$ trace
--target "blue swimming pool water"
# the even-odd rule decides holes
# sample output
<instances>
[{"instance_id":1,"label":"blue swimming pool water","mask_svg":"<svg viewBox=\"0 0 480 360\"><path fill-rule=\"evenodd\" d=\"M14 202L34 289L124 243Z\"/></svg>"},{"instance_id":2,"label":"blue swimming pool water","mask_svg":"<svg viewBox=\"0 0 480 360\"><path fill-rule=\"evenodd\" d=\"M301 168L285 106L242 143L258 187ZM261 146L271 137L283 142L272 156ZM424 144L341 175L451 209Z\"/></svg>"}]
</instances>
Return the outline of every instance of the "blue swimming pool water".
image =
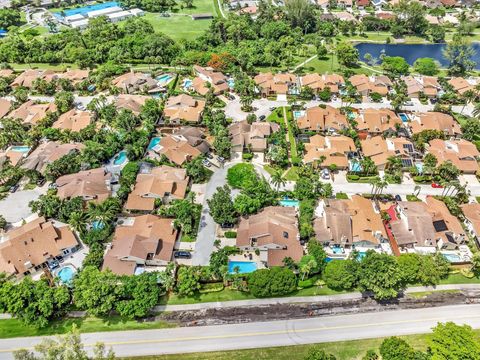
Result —
<instances>
[{"instance_id":1,"label":"blue swimming pool water","mask_svg":"<svg viewBox=\"0 0 480 360\"><path fill-rule=\"evenodd\" d=\"M332 246L333 253L336 254L341 254L343 253L343 249L339 246L334 246L333 248Z\"/></svg>"},{"instance_id":2,"label":"blue swimming pool water","mask_svg":"<svg viewBox=\"0 0 480 360\"><path fill-rule=\"evenodd\" d=\"M356 119L356 114L350 111L348 112L347 113L347 117L349 120L353 120Z\"/></svg>"},{"instance_id":3,"label":"blue swimming pool water","mask_svg":"<svg viewBox=\"0 0 480 360\"><path fill-rule=\"evenodd\" d=\"M408 122L408 116L404 113L400 113L399 116L403 123L404 121L404 123Z\"/></svg>"},{"instance_id":4,"label":"blue swimming pool water","mask_svg":"<svg viewBox=\"0 0 480 360\"><path fill-rule=\"evenodd\" d=\"M228 79L227 81L229 88L232 88L230 89L234 88L235 83L234 80L235 79Z\"/></svg>"},{"instance_id":5,"label":"blue swimming pool water","mask_svg":"<svg viewBox=\"0 0 480 360\"><path fill-rule=\"evenodd\" d=\"M423 174L423 163L416 163L415 166L419 174Z\"/></svg>"},{"instance_id":6,"label":"blue swimming pool water","mask_svg":"<svg viewBox=\"0 0 480 360\"><path fill-rule=\"evenodd\" d=\"M442 253L442 254L449 262L454 263L462 262L462 259L458 255L450 253Z\"/></svg>"},{"instance_id":7,"label":"blue swimming pool water","mask_svg":"<svg viewBox=\"0 0 480 360\"><path fill-rule=\"evenodd\" d=\"M365 258L366 254L366 252L359 252L357 256L357 260L363 260L361 259Z\"/></svg>"},{"instance_id":8,"label":"blue swimming pool water","mask_svg":"<svg viewBox=\"0 0 480 360\"><path fill-rule=\"evenodd\" d=\"M301 111L293 111L294 118L298 118L302 116L303 112Z\"/></svg>"},{"instance_id":9,"label":"blue swimming pool water","mask_svg":"<svg viewBox=\"0 0 480 360\"><path fill-rule=\"evenodd\" d=\"M115 1L111 1L113 2L108 2L95 4L79 8L64 10L62 15L61 11L60 13L54 13L55 17L61 18L63 14L65 17L79 14L81 15L85 15L93 11L100 10L112 7L116 7L119 6L119 3Z\"/></svg>"},{"instance_id":10,"label":"blue swimming pool water","mask_svg":"<svg viewBox=\"0 0 480 360\"><path fill-rule=\"evenodd\" d=\"M193 83L192 80L188 79L185 79L183 83L183 87L185 88L189 88L191 87Z\"/></svg>"},{"instance_id":11,"label":"blue swimming pool water","mask_svg":"<svg viewBox=\"0 0 480 360\"><path fill-rule=\"evenodd\" d=\"M157 80L162 83L166 83L167 82L173 78L172 75L168 74L164 74L162 75L157 77L156 80Z\"/></svg>"},{"instance_id":12,"label":"blue swimming pool water","mask_svg":"<svg viewBox=\"0 0 480 360\"><path fill-rule=\"evenodd\" d=\"M103 222L99 221L93 221L92 224L92 228L95 230L100 230L104 228L105 226L105 224Z\"/></svg>"},{"instance_id":13,"label":"blue swimming pool water","mask_svg":"<svg viewBox=\"0 0 480 360\"><path fill-rule=\"evenodd\" d=\"M299 202L298 200L288 199L284 199L279 202L281 206L288 207L299 207Z\"/></svg>"},{"instance_id":14,"label":"blue swimming pool water","mask_svg":"<svg viewBox=\"0 0 480 360\"><path fill-rule=\"evenodd\" d=\"M114 159L113 164L116 165L120 165L124 164L127 160L127 156L126 151L121 151Z\"/></svg>"},{"instance_id":15,"label":"blue swimming pool water","mask_svg":"<svg viewBox=\"0 0 480 360\"><path fill-rule=\"evenodd\" d=\"M75 271L72 266L67 265L59 270L57 274L57 275L60 279L62 283L66 284L71 282L74 276L75 272Z\"/></svg>"},{"instance_id":16,"label":"blue swimming pool water","mask_svg":"<svg viewBox=\"0 0 480 360\"><path fill-rule=\"evenodd\" d=\"M362 168L359 162L356 162L352 161L350 162L349 163L349 170L352 172L361 172L362 170Z\"/></svg>"},{"instance_id":17,"label":"blue swimming pool water","mask_svg":"<svg viewBox=\"0 0 480 360\"><path fill-rule=\"evenodd\" d=\"M27 152L32 148L28 146L12 146L11 149L11 151L18 152L26 153Z\"/></svg>"},{"instance_id":18,"label":"blue swimming pool water","mask_svg":"<svg viewBox=\"0 0 480 360\"><path fill-rule=\"evenodd\" d=\"M230 274L234 274L235 272L235 268L239 267L239 274L250 273L256 270L257 266L255 262L232 261L229 261L228 268L228 270Z\"/></svg>"},{"instance_id":19,"label":"blue swimming pool water","mask_svg":"<svg viewBox=\"0 0 480 360\"><path fill-rule=\"evenodd\" d=\"M161 138L159 137L156 137L152 138L148 146L148 150L151 150L160 142Z\"/></svg>"}]
</instances>

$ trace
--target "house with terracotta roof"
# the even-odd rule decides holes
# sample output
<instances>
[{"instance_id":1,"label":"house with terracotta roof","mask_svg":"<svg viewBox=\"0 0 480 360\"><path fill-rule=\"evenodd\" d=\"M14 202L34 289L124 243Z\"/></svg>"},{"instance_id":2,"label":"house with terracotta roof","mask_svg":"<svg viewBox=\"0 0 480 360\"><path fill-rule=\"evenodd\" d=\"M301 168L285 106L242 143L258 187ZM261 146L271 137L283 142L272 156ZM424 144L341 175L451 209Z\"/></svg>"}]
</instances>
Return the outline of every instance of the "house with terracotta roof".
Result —
<instances>
[{"instance_id":1,"label":"house with terracotta roof","mask_svg":"<svg viewBox=\"0 0 480 360\"><path fill-rule=\"evenodd\" d=\"M15 166L19 164L23 159L27 157L30 150L26 151L16 151L14 146L11 146L4 151L0 151L0 169L4 166L7 161L13 166ZM4 183L1 179L0 183Z\"/></svg>"},{"instance_id":2,"label":"house with terracotta roof","mask_svg":"<svg viewBox=\"0 0 480 360\"><path fill-rule=\"evenodd\" d=\"M317 240L326 246L336 245L345 248L359 247L374 248L380 248L381 244L388 243L388 238L381 217L380 213L376 208L374 202L359 195L353 195L351 199L346 200L334 199L326 199L321 201L316 211L316 218L314 221L314 228Z\"/></svg>"},{"instance_id":3,"label":"house with terracotta roof","mask_svg":"<svg viewBox=\"0 0 480 360\"><path fill-rule=\"evenodd\" d=\"M82 111L74 108L59 116L59 118L53 123L52 128L62 130L66 130L74 132L78 132L83 129L90 125L93 121L93 114L88 111Z\"/></svg>"},{"instance_id":4,"label":"house with terracotta roof","mask_svg":"<svg viewBox=\"0 0 480 360\"><path fill-rule=\"evenodd\" d=\"M236 244L241 250L248 251L260 250L260 260L268 267L275 266L283 266L283 260L288 257L292 258L297 263L303 255L303 248L300 242L300 238L297 223L296 210L292 207L271 206L262 210L260 213L241 218L237 232Z\"/></svg>"},{"instance_id":5,"label":"house with terracotta roof","mask_svg":"<svg viewBox=\"0 0 480 360\"><path fill-rule=\"evenodd\" d=\"M306 164L313 163L321 167L327 167L334 164L340 169L348 169L348 155L356 151L355 145L352 139L343 135L337 136L322 136L317 134L309 138L309 142L304 144L305 148L305 153L302 161Z\"/></svg>"},{"instance_id":6,"label":"house with terracotta roof","mask_svg":"<svg viewBox=\"0 0 480 360\"><path fill-rule=\"evenodd\" d=\"M270 72L266 73L261 73L255 76L254 80L262 96L285 95L294 92L298 90L298 80L296 75L288 73L283 73L273 74Z\"/></svg>"},{"instance_id":7,"label":"house with terracotta roof","mask_svg":"<svg viewBox=\"0 0 480 360\"><path fill-rule=\"evenodd\" d=\"M110 269L113 273L120 275L132 275L141 273L149 268L156 269L167 265L171 260L175 242L178 235L178 230L174 228L173 219L168 219L149 214L131 218L122 219L122 224L116 227L111 245L107 247L107 251L105 255L102 270Z\"/></svg>"},{"instance_id":8,"label":"house with terracotta roof","mask_svg":"<svg viewBox=\"0 0 480 360\"><path fill-rule=\"evenodd\" d=\"M227 77L221 72L215 71L211 68L205 68L198 65L194 65L193 70L196 76L193 80L193 87L197 93L203 96L207 94L210 88L206 84L208 83L213 90L214 95L219 95L229 90L229 86L227 81Z\"/></svg>"},{"instance_id":9,"label":"house with terracotta roof","mask_svg":"<svg viewBox=\"0 0 480 360\"><path fill-rule=\"evenodd\" d=\"M464 216L464 223L468 232L476 238L477 244L480 243L480 203L470 203L461 205L460 206Z\"/></svg>"},{"instance_id":10,"label":"house with terracotta roof","mask_svg":"<svg viewBox=\"0 0 480 360\"><path fill-rule=\"evenodd\" d=\"M412 133L415 134L422 132L424 130L437 130L442 131L448 136L458 136L462 134L460 126L451 115L443 113L435 112L428 112L424 113L415 113L411 114L411 120L410 125Z\"/></svg>"},{"instance_id":11,"label":"house with terracotta roof","mask_svg":"<svg viewBox=\"0 0 480 360\"><path fill-rule=\"evenodd\" d=\"M0 98L0 119L2 118L10 112L11 108L11 101L8 100L3 98Z\"/></svg>"},{"instance_id":12,"label":"house with terracotta roof","mask_svg":"<svg viewBox=\"0 0 480 360\"><path fill-rule=\"evenodd\" d=\"M176 164L181 165L201 155L209 152L210 148L210 144L205 140L205 136L202 130L198 128L188 127L181 127L183 128L177 129L171 134L166 135L162 137L158 145L151 150L158 156L164 155L167 159Z\"/></svg>"},{"instance_id":13,"label":"house with terracotta roof","mask_svg":"<svg viewBox=\"0 0 480 360\"><path fill-rule=\"evenodd\" d=\"M205 107L205 101L194 98L191 96L186 94L182 94L177 96L172 97L167 100L164 111L164 115L170 124L179 124L184 122L191 123L200 123L202 113Z\"/></svg>"},{"instance_id":14,"label":"house with terracotta roof","mask_svg":"<svg viewBox=\"0 0 480 360\"><path fill-rule=\"evenodd\" d=\"M414 158L421 155L415 150L412 142L407 139L402 137L392 138L384 138L381 136L375 136L361 141L362 151L363 155L372 159L379 170L384 170L389 157L400 157L404 168L408 168L414 166Z\"/></svg>"},{"instance_id":15,"label":"house with terracotta roof","mask_svg":"<svg viewBox=\"0 0 480 360\"><path fill-rule=\"evenodd\" d=\"M32 88L34 84L37 79L42 79L48 82L58 78L58 75L52 70L44 70L28 69L18 75L10 85L13 88L20 87Z\"/></svg>"},{"instance_id":16,"label":"house with terracotta roof","mask_svg":"<svg viewBox=\"0 0 480 360\"><path fill-rule=\"evenodd\" d=\"M76 85L81 82L87 79L89 75L90 71L87 69L70 69L65 72L60 74L59 77L68 80L74 85Z\"/></svg>"},{"instance_id":17,"label":"house with terracotta roof","mask_svg":"<svg viewBox=\"0 0 480 360\"><path fill-rule=\"evenodd\" d=\"M65 257L78 250L80 246L78 241L68 225L56 223L52 221L47 221L44 217L40 217L17 228L11 230L4 234L0 243L0 271L4 272L8 275L19 277L36 274L46 267L52 266L60 261Z\"/></svg>"},{"instance_id":18,"label":"house with terracotta roof","mask_svg":"<svg viewBox=\"0 0 480 360\"><path fill-rule=\"evenodd\" d=\"M71 199L77 197L81 197L84 202L102 202L111 196L111 188L110 184L111 178L111 173L106 172L104 168L96 168L62 176L58 178L55 182L57 189L57 196L61 199Z\"/></svg>"},{"instance_id":19,"label":"house with terracotta roof","mask_svg":"<svg viewBox=\"0 0 480 360\"><path fill-rule=\"evenodd\" d=\"M300 79L300 83L301 87L308 87L315 92L321 91L328 87L332 93L337 94L340 88L344 87L345 83L344 79L341 75L335 74L324 74L312 73L304 75Z\"/></svg>"},{"instance_id":20,"label":"house with terracotta roof","mask_svg":"<svg viewBox=\"0 0 480 360\"><path fill-rule=\"evenodd\" d=\"M254 122L250 124L245 120L241 121L235 122L229 126L229 132L231 139L232 151L237 152L242 152L247 149L249 149L254 152L263 152L268 148L267 138L273 133L278 131L280 127L277 123L271 122Z\"/></svg>"},{"instance_id":21,"label":"house with terracotta roof","mask_svg":"<svg viewBox=\"0 0 480 360\"><path fill-rule=\"evenodd\" d=\"M452 87L455 91L461 95L465 94L468 91L474 90L476 85L477 85L477 81L474 79L466 79L462 77L455 77L448 80L448 82Z\"/></svg>"},{"instance_id":22,"label":"house with terracotta roof","mask_svg":"<svg viewBox=\"0 0 480 360\"><path fill-rule=\"evenodd\" d=\"M125 94L121 94L116 97L114 102L115 106L119 110L123 109L132 111L133 114L137 116L141 113L143 107L148 99L152 99L148 96L138 95Z\"/></svg>"},{"instance_id":23,"label":"house with terracotta roof","mask_svg":"<svg viewBox=\"0 0 480 360\"><path fill-rule=\"evenodd\" d=\"M458 219L450 213L445 204L431 196L427 196L426 202L397 202L397 207L398 219L390 222L392 232L398 244L401 249L414 249L421 253L432 253L440 249L445 249L452 250L465 243L465 233Z\"/></svg>"},{"instance_id":24,"label":"house with terracotta roof","mask_svg":"<svg viewBox=\"0 0 480 360\"><path fill-rule=\"evenodd\" d=\"M13 119L19 119L23 124L31 126L35 126L42 120L46 117L48 113L52 113L58 110L54 103L35 103L32 99L20 105L17 109L12 110L7 116Z\"/></svg>"},{"instance_id":25,"label":"house with terracotta roof","mask_svg":"<svg viewBox=\"0 0 480 360\"><path fill-rule=\"evenodd\" d=\"M405 83L407 87L407 95L411 98L419 98L420 94L422 93L429 98L437 98L441 92L442 89L438 81L438 77L428 76L405 76L401 78Z\"/></svg>"},{"instance_id":26,"label":"house with terracotta roof","mask_svg":"<svg viewBox=\"0 0 480 360\"><path fill-rule=\"evenodd\" d=\"M328 105L324 107L319 106L310 108L305 111L305 114L297 119L297 125L300 130L307 131L337 133L341 130L348 128L349 124L345 115L341 113L340 109Z\"/></svg>"},{"instance_id":27,"label":"house with terracotta roof","mask_svg":"<svg viewBox=\"0 0 480 360\"><path fill-rule=\"evenodd\" d=\"M112 85L116 87L126 94L133 94L139 92L148 92L154 89L158 88L158 84L157 80L153 79L151 75L144 73L131 71L117 77L112 80Z\"/></svg>"},{"instance_id":28,"label":"house with terracotta roof","mask_svg":"<svg viewBox=\"0 0 480 360\"><path fill-rule=\"evenodd\" d=\"M29 170L34 170L39 172L43 174L49 164L59 159L65 155L69 154L73 152L78 152L85 148L85 145L78 143L67 143L63 144L58 142L46 142L40 144L34 151L30 153L21 166L23 168Z\"/></svg>"},{"instance_id":29,"label":"house with terracotta roof","mask_svg":"<svg viewBox=\"0 0 480 360\"><path fill-rule=\"evenodd\" d=\"M469 174L476 174L479 169L478 161L480 154L476 146L472 143L464 139L448 140L435 139L430 141L427 150L427 152L435 156L440 164L444 162L449 161L459 169L462 173Z\"/></svg>"},{"instance_id":30,"label":"house with terracotta roof","mask_svg":"<svg viewBox=\"0 0 480 360\"><path fill-rule=\"evenodd\" d=\"M357 20L355 16L349 11L342 11L338 12L332 12L332 15L337 19L341 21L352 22L357 22ZM349 10L351 10L350 8Z\"/></svg>"},{"instance_id":31,"label":"house with terracotta roof","mask_svg":"<svg viewBox=\"0 0 480 360\"><path fill-rule=\"evenodd\" d=\"M373 76L373 75L369 77L364 74L357 74L350 77L349 81L356 89L358 93L362 96L368 96L372 93L377 93L383 96L387 95L393 85L391 81L387 76L381 75L377 76Z\"/></svg>"},{"instance_id":32,"label":"house with terracotta roof","mask_svg":"<svg viewBox=\"0 0 480 360\"><path fill-rule=\"evenodd\" d=\"M353 0L338 0L337 2L337 6L342 9L351 10L353 6Z\"/></svg>"},{"instance_id":33,"label":"house with terracotta roof","mask_svg":"<svg viewBox=\"0 0 480 360\"><path fill-rule=\"evenodd\" d=\"M14 71L11 69L0 69L0 77L4 78L8 78L14 74Z\"/></svg>"},{"instance_id":34,"label":"house with terracotta roof","mask_svg":"<svg viewBox=\"0 0 480 360\"><path fill-rule=\"evenodd\" d=\"M157 198L162 204L167 204L172 200L185 198L189 183L189 178L186 173L186 169L174 168L167 166L160 166L152 168L145 172L140 172L137 177L134 189L129 195L124 208L130 211L151 211L155 210Z\"/></svg>"},{"instance_id":35,"label":"house with terracotta roof","mask_svg":"<svg viewBox=\"0 0 480 360\"><path fill-rule=\"evenodd\" d=\"M370 108L359 110L359 114L356 118L357 125L356 127L360 134L361 133L372 135L391 134L395 134L398 127L402 126L402 122L395 112L389 109L377 109Z\"/></svg>"},{"instance_id":36,"label":"house with terracotta roof","mask_svg":"<svg viewBox=\"0 0 480 360\"><path fill-rule=\"evenodd\" d=\"M359 9L363 9L368 6L370 5L370 0L357 0L356 3L356 4Z\"/></svg>"}]
</instances>

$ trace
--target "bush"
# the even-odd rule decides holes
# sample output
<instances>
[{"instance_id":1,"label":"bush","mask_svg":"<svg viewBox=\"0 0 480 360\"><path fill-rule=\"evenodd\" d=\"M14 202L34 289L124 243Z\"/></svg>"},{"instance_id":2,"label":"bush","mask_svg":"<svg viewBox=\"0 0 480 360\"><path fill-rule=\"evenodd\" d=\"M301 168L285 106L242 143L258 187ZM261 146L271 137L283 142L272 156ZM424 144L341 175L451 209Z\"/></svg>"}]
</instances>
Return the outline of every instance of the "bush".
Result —
<instances>
[{"instance_id":1,"label":"bush","mask_svg":"<svg viewBox=\"0 0 480 360\"><path fill-rule=\"evenodd\" d=\"M340 193L336 193L336 199L343 199L347 200L348 199L348 195L342 192L338 192Z\"/></svg>"},{"instance_id":2,"label":"bush","mask_svg":"<svg viewBox=\"0 0 480 360\"><path fill-rule=\"evenodd\" d=\"M237 232L233 231L226 231L224 234L225 238L232 239L233 239L237 237Z\"/></svg>"},{"instance_id":3,"label":"bush","mask_svg":"<svg viewBox=\"0 0 480 360\"><path fill-rule=\"evenodd\" d=\"M234 188L243 188L248 181L254 181L258 178L256 173L252 164L241 163L235 165L228 169L227 176L227 180L229 185Z\"/></svg>"},{"instance_id":4,"label":"bush","mask_svg":"<svg viewBox=\"0 0 480 360\"><path fill-rule=\"evenodd\" d=\"M297 285L297 280L295 274L288 268L275 267L271 269L261 269L255 271L249 275L247 281L250 292L256 297L266 297L287 295L295 290Z\"/></svg>"},{"instance_id":5,"label":"bush","mask_svg":"<svg viewBox=\"0 0 480 360\"><path fill-rule=\"evenodd\" d=\"M355 181L360 179L360 176L356 175L347 175L347 180L350 181Z\"/></svg>"},{"instance_id":6,"label":"bush","mask_svg":"<svg viewBox=\"0 0 480 360\"><path fill-rule=\"evenodd\" d=\"M302 280L298 282L298 287L301 288L308 288L314 286L315 282L314 279L305 279L307 280Z\"/></svg>"},{"instance_id":7,"label":"bush","mask_svg":"<svg viewBox=\"0 0 480 360\"><path fill-rule=\"evenodd\" d=\"M428 183L432 181L432 180L431 176L423 175L419 176L414 176L413 178L414 182L419 183Z\"/></svg>"},{"instance_id":8,"label":"bush","mask_svg":"<svg viewBox=\"0 0 480 360\"><path fill-rule=\"evenodd\" d=\"M251 153L243 153L242 155L242 159L248 161L252 160L253 158L253 154Z\"/></svg>"},{"instance_id":9,"label":"bush","mask_svg":"<svg viewBox=\"0 0 480 360\"><path fill-rule=\"evenodd\" d=\"M408 201L416 202L421 200L417 197L418 196L413 195L406 195L407 202Z\"/></svg>"},{"instance_id":10,"label":"bush","mask_svg":"<svg viewBox=\"0 0 480 360\"><path fill-rule=\"evenodd\" d=\"M206 293L219 292L223 290L224 288L224 287L223 283L219 282L220 283L212 283L202 284L202 285L199 291L201 293Z\"/></svg>"}]
</instances>

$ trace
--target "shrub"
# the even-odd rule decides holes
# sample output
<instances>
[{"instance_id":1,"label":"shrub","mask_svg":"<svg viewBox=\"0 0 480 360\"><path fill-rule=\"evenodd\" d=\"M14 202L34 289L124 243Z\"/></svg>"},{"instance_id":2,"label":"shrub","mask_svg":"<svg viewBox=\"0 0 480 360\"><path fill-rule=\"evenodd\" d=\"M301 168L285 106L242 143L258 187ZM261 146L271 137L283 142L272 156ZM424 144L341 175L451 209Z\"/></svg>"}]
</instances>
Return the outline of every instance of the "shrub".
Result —
<instances>
[{"instance_id":1,"label":"shrub","mask_svg":"<svg viewBox=\"0 0 480 360\"><path fill-rule=\"evenodd\" d=\"M237 232L233 231L226 231L224 234L225 238L232 239L233 239L237 237Z\"/></svg>"},{"instance_id":2,"label":"shrub","mask_svg":"<svg viewBox=\"0 0 480 360\"><path fill-rule=\"evenodd\" d=\"M242 159L248 161L252 160L253 158L253 154L251 153L243 153L242 155Z\"/></svg>"},{"instance_id":3,"label":"shrub","mask_svg":"<svg viewBox=\"0 0 480 360\"><path fill-rule=\"evenodd\" d=\"M296 289L297 281L295 274L288 268L275 267L271 269L261 269L255 271L249 275L247 281L250 292L256 297L266 297L287 295Z\"/></svg>"},{"instance_id":4,"label":"shrub","mask_svg":"<svg viewBox=\"0 0 480 360\"><path fill-rule=\"evenodd\" d=\"M351 181L355 181L360 179L360 176L356 175L347 175L347 180Z\"/></svg>"},{"instance_id":5,"label":"shrub","mask_svg":"<svg viewBox=\"0 0 480 360\"><path fill-rule=\"evenodd\" d=\"M235 165L228 169L227 176L227 180L229 185L235 188L243 188L248 181L254 181L257 179L257 175L252 164L241 163Z\"/></svg>"},{"instance_id":6,"label":"shrub","mask_svg":"<svg viewBox=\"0 0 480 360\"><path fill-rule=\"evenodd\" d=\"M300 288L308 288L314 286L314 279L307 279L305 280L299 281L298 286Z\"/></svg>"},{"instance_id":7,"label":"shrub","mask_svg":"<svg viewBox=\"0 0 480 360\"><path fill-rule=\"evenodd\" d=\"M219 292L223 290L224 288L224 287L223 283L219 282L220 283L212 283L202 284L201 289L198 291L201 293L206 293Z\"/></svg>"},{"instance_id":8,"label":"shrub","mask_svg":"<svg viewBox=\"0 0 480 360\"><path fill-rule=\"evenodd\" d=\"M336 199L343 199L347 200L348 199L348 195L342 192L338 192L340 193L336 193Z\"/></svg>"}]
</instances>

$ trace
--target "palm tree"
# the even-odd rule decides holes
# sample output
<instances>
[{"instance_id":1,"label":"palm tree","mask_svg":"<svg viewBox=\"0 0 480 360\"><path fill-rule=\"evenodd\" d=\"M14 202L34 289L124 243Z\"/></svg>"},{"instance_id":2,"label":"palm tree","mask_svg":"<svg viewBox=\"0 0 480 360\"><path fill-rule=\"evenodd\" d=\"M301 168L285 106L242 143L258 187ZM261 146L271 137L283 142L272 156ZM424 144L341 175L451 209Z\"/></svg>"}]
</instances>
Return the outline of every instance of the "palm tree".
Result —
<instances>
[{"instance_id":1,"label":"palm tree","mask_svg":"<svg viewBox=\"0 0 480 360\"><path fill-rule=\"evenodd\" d=\"M462 96L465 102L460 113L463 114L464 109L467 104L474 101L476 99L477 95L474 90L470 89L471 90L467 90Z\"/></svg>"},{"instance_id":2,"label":"palm tree","mask_svg":"<svg viewBox=\"0 0 480 360\"><path fill-rule=\"evenodd\" d=\"M384 179L379 179L378 183L376 185L378 192L377 194L382 194L384 189L388 187L388 182Z\"/></svg>"},{"instance_id":3,"label":"palm tree","mask_svg":"<svg viewBox=\"0 0 480 360\"><path fill-rule=\"evenodd\" d=\"M69 217L69 221L68 219L69 224L74 230L80 234L84 234L86 230L86 217L84 212L72 212Z\"/></svg>"},{"instance_id":4,"label":"palm tree","mask_svg":"<svg viewBox=\"0 0 480 360\"><path fill-rule=\"evenodd\" d=\"M286 180L283 177L283 175L282 170L278 169L276 169L274 173L271 176L271 180L270 178L271 183L275 186L277 192L278 192L280 187L285 185L286 184Z\"/></svg>"},{"instance_id":5,"label":"palm tree","mask_svg":"<svg viewBox=\"0 0 480 360\"><path fill-rule=\"evenodd\" d=\"M375 195L376 191L376 189L378 182L378 178L372 178L374 179L370 179L368 183L372 186L371 193L373 195Z\"/></svg>"},{"instance_id":6,"label":"palm tree","mask_svg":"<svg viewBox=\"0 0 480 360\"><path fill-rule=\"evenodd\" d=\"M480 103L476 103L474 106L474 108L472 114L475 118L480 119Z\"/></svg>"},{"instance_id":7,"label":"palm tree","mask_svg":"<svg viewBox=\"0 0 480 360\"><path fill-rule=\"evenodd\" d=\"M360 159L360 164L362 168L362 171L367 175L374 173L376 170L376 166L372 159L369 157L364 157L361 161Z\"/></svg>"},{"instance_id":8,"label":"palm tree","mask_svg":"<svg viewBox=\"0 0 480 360\"><path fill-rule=\"evenodd\" d=\"M417 198L419 196L421 189L422 188L418 185L417 184L414 188L414 194Z\"/></svg>"}]
</instances>

